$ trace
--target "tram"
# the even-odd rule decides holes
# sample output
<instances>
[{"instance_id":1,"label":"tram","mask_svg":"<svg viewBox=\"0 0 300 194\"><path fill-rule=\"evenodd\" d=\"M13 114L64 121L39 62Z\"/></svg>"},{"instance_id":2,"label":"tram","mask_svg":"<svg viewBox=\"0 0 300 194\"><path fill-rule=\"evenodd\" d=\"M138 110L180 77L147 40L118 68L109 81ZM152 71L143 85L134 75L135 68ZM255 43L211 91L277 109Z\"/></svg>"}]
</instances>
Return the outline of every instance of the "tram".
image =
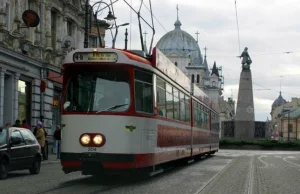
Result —
<instances>
[{"instance_id":1,"label":"tram","mask_svg":"<svg viewBox=\"0 0 300 194\"><path fill-rule=\"evenodd\" d=\"M154 47L151 58L132 51L106 48L86 48L72 51L66 56L63 67L62 124L61 159L62 170L66 173L80 171L87 176L104 172L120 172L128 170L147 169L151 171L164 164L183 159L190 159L205 154L214 154L219 148L219 116L211 99L201 90L195 84L191 84L190 79L178 68L158 49Z\"/></svg>"}]
</instances>

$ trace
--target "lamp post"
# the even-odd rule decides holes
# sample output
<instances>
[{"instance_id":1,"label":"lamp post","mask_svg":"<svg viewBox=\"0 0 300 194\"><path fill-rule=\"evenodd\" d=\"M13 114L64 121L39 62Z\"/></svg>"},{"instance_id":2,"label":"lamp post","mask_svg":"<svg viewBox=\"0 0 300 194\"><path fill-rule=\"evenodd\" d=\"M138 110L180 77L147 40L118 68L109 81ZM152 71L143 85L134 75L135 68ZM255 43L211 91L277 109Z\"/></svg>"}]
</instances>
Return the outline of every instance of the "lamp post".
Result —
<instances>
[{"instance_id":1,"label":"lamp post","mask_svg":"<svg viewBox=\"0 0 300 194\"><path fill-rule=\"evenodd\" d=\"M105 2L101 1L99 1L95 3L91 6L90 7L89 0L85 0L85 20L84 37L84 48L88 48L89 44L89 38L88 34L89 26L89 14L90 8L92 12L93 10L93 9L96 4L100 4L102 3L106 5L109 9L109 11L108 15L103 19L109 20L107 21L115 20L116 18L112 13L110 7L110 5ZM99 11L95 11L97 12L94 15L95 19L96 17L96 22L98 22L97 19L97 15Z\"/></svg>"},{"instance_id":2,"label":"lamp post","mask_svg":"<svg viewBox=\"0 0 300 194\"><path fill-rule=\"evenodd\" d=\"M288 112L288 141L290 141L290 109Z\"/></svg>"},{"instance_id":3,"label":"lamp post","mask_svg":"<svg viewBox=\"0 0 300 194\"><path fill-rule=\"evenodd\" d=\"M118 33L118 28L122 26L126 26L130 24L128 23L123 23L125 24L118 25L114 27L110 28L111 29L116 28L116 32L114 38L113 36L112 44L112 48L116 48L115 47L116 38Z\"/></svg>"},{"instance_id":4,"label":"lamp post","mask_svg":"<svg viewBox=\"0 0 300 194\"><path fill-rule=\"evenodd\" d=\"M88 20L89 22L88 18L88 14L89 8L88 10L89 6L89 0L86 0L85 5L85 21L84 36L84 48L88 48L89 41L88 32Z\"/></svg>"}]
</instances>

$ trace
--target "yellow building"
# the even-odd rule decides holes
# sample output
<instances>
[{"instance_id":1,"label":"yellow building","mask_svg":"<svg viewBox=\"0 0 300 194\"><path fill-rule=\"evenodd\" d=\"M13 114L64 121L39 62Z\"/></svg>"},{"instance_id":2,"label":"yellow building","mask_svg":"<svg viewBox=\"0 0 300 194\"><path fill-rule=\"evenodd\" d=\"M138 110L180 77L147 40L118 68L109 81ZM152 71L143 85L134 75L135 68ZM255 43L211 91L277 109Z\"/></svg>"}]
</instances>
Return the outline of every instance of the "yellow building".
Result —
<instances>
[{"instance_id":1,"label":"yellow building","mask_svg":"<svg viewBox=\"0 0 300 194\"><path fill-rule=\"evenodd\" d=\"M279 97L275 100L272 106L271 116L272 118L271 122L272 124L272 132L273 136L276 132L280 135L280 139L285 140L299 140L300 138L300 98L294 98L289 102L288 102L282 97L281 92L280 93Z\"/></svg>"}]
</instances>

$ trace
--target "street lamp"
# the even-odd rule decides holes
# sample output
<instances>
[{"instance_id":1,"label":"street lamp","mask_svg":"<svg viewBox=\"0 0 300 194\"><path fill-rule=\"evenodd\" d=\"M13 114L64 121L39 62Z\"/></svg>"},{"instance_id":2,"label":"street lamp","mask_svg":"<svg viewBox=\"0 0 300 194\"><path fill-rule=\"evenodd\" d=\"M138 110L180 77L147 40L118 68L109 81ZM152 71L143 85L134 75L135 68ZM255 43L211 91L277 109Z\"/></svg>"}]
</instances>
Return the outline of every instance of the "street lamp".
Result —
<instances>
[{"instance_id":1,"label":"street lamp","mask_svg":"<svg viewBox=\"0 0 300 194\"><path fill-rule=\"evenodd\" d=\"M103 18L109 21L115 20L116 18L112 13L110 7L110 5L105 2L101 1L99 1L95 3L91 6L90 7L89 0L85 0L85 20L84 37L84 48L88 48L89 40L88 32L89 26L88 27L89 19L89 14L90 8L92 12L95 5L103 3L104 4L109 8L109 12L106 18ZM98 10L94 15L95 19L96 17L96 22L98 22L97 18ZM97 27L98 29L98 26ZM101 42L100 43L101 45Z\"/></svg>"}]
</instances>

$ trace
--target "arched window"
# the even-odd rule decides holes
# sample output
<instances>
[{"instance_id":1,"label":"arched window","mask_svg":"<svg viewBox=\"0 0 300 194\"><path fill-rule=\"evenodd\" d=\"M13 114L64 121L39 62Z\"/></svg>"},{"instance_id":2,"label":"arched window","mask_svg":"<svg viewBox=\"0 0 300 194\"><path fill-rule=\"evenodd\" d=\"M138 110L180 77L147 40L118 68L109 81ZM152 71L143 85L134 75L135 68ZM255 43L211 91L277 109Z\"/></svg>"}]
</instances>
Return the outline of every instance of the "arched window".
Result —
<instances>
[{"instance_id":1,"label":"arched window","mask_svg":"<svg viewBox=\"0 0 300 194\"><path fill-rule=\"evenodd\" d=\"M176 61L175 64L176 68L178 65Z\"/></svg>"},{"instance_id":2,"label":"arched window","mask_svg":"<svg viewBox=\"0 0 300 194\"><path fill-rule=\"evenodd\" d=\"M194 74L192 74L192 83L194 83Z\"/></svg>"},{"instance_id":3,"label":"arched window","mask_svg":"<svg viewBox=\"0 0 300 194\"><path fill-rule=\"evenodd\" d=\"M199 74L197 74L197 83L199 83L200 79Z\"/></svg>"}]
</instances>

